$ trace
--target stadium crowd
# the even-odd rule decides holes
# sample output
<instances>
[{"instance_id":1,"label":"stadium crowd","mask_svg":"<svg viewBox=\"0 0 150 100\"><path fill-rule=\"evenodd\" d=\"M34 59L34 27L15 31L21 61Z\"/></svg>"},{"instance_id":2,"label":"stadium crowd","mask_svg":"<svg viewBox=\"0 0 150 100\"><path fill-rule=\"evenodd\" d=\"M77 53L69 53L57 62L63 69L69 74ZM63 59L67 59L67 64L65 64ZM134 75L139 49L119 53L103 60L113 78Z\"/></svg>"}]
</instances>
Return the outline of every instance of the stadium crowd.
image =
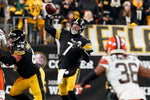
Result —
<instances>
[{"instance_id":1,"label":"stadium crowd","mask_svg":"<svg viewBox=\"0 0 150 100\"><path fill-rule=\"evenodd\" d=\"M150 0L1 0L0 3L1 20L0 21L1 23L4 22L4 16L7 17L7 23L12 24L12 25L21 29L25 27L25 21L23 20L27 19L27 28L28 42L32 44L35 44L44 43L45 40L43 38L45 30L44 29L44 20L46 13L44 8L46 3L54 3L55 6L57 10L55 14L53 16L53 24L62 24L64 28L69 27L71 22L76 18L80 17L84 19L87 25L88 24L111 25L141 25L150 25ZM54 39L46 33L46 39L48 43L53 43ZM6 4L7 11L3 10ZM16 18L15 22L14 20L14 15Z\"/></svg>"}]
</instances>

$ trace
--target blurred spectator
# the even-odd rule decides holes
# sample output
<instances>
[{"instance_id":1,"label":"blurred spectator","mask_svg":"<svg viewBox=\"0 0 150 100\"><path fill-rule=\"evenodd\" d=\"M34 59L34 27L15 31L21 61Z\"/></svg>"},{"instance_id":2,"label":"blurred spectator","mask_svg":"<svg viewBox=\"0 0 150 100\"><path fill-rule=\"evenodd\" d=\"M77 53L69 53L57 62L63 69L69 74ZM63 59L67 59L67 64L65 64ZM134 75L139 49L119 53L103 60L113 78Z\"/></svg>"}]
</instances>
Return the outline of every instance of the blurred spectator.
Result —
<instances>
[{"instance_id":1,"label":"blurred spectator","mask_svg":"<svg viewBox=\"0 0 150 100\"><path fill-rule=\"evenodd\" d=\"M49 0L53 3L56 4L61 5L64 0Z\"/></svg>"},{"instance_id":2,"label":"blurred spectator","mask_svg":"<svg viewBox=\"0 0 150 100\"><path fill-rule=\"evenodd\" d=\"M10 9L10 19L8 21L9 23L14 24L13 21L13 17L20 16L20 17L25 15L25 0L20 0L16 3L14 3L14 4ZM16 28L22 29L23 28L23 24L24 20L23 22L24 18L15 18L15 21L16 25L14 25L18 27Z\"/></svg>"},{"instance_id":3,"label":"blurred spectator","mask_svg":"<svg viewBox=\"0 0 150 100\"><path fill-rule=\"evenodd\" d=\"M108 12L109 12L109 17L111 17L111 25L113 23L114 24L116 19L119 17L119 14L118 14L120 11L122 7L122 5L125 0L98 0L99 14L101 16L106 14L103 13Z\"/></svg>"},{"instance_id":4,"label":"blurred spectator","mask_svg":"<svg viewBox=\"0 0 150 100\"><path fill-rule=\"evenodd\" d=\"M3 23L4 21L4 5L1 0L0 1L0 23Z\"/></svg>"},{"instance_id":5,"label":"blurred spectator","mask_svg":"<svg viewBox=\"0 0 150 100\"><path fill-rule=\"evenodd\" d=\"M75 10L78 10L78 7L79 3L78 5L79 1L80 0L73 0L75 6Z\"/></svg>"},{"instance_id":6,"label":"blurred spectator","mask_svg":"<svg viewBox=\"0 0 150 100\"><path fill-rule=\"evenodd\" d=\"M112 16L114 23L116 18L117 19L119 17L118 13L119 13L122 7L122 3L123 4L125 0L111 0L110 3L110 8L111 18Z\"/></svg>"},{"instance_id":7,"label":"blurred spectator","mask_svg":"<svg viewBox=\"0 0 150 100\"><path fill-rule=\"evenodd\" d=\"M62 11L60 11L62 15L66 18L67 18L67 15L69 11L74 11L75 10L75 6L74 2L71 2L71 0L64 0L61 5L60 7L62 8L60 10Z\"/></svg>"},{"instance_id":8,"label":"blurred spectator","mask_svg":"<svg viewBox=\"0 0 150 100\"><path fill-rule=\"evenodd\" d=\"M131 9L131 3L129 1L125 1L123 5L125 7L120 11L119 16L120 17L116 20L116 24L119 25L137 25L138 24L137 21L135 14Z\"/></svg>"},{"instance_id":9,"label":"blurred spectator","mask_svg":"<svg viewBox=\"0 0 150 100\"><path fill-rule=\"evenodd\" d=\"M112 17L110 15L110 11L105 11L107 10L103 11L102 16L102 18L98 20L100 21L97 23L104 25L110 25L114 24Z\"/></svg>"},{"instance_id":10,"label":"blurred spectator","mask_svg":"<svg viewBox=\"0 0 150 100\"><path fill-rule=\"evenodd\" d=\"M43 1L41 0L27 0L26 3L26 15L30 17L32 17L27 19L28 27L28 42L32 44L38 44L40 41L40 30L41 18L40 20L42 13L42 9Z\"/></svg>"},{"instance_id":11,"label":"blurred spectator","mask_svg":"<svg viewBox=\"0 0 150 100\"><path fill-rule=\"evenodd\" d=\"M93 15L91 11L87 10L84 14L83 19L85 20L85 24L95 24L95 19L94 21Z\"/></svg>"},{"instance_id":12,"label":"blurred spectator","mask_svg":"<svg viewBox=\"0 0 150 100\"><path fill-rule=\"evenodd\" d=\"M75 18L80 18L80 13L77 11L69 11L67 15L67 16L66 20L65 18L61 21L62 27L62 29L65 29L70 30L70 26L72 22Z\"/></svg>"},{"instance_id":13,"label":"blurred spectator","mask_svg":"<svg viewBox=\"0 0 150 100\"><path fill-rule=\"evenodd\" d=\"M83 18L83 16L85 12L85 11L90 10L93 14L94 20L96 20L97 19L99 15L97 14L99 13L98 6L95 0L81 0L79 1L78 10L80 13L81 18Z\"/></svg>"},{"instance_id":14,"label":"blurred spectator","mask_svg":"<svg viewBox=\"0 0 150 100\"><path fill-rule=\"evenodd\" d=\"M8 0L8 4L10 5L14 5L14 3L18 2L18 0Z\"/></svg>"},{"instance_id":15,"label":"blurred spectator","mask_svg":"<svg viewBox=\"0 0 150 100\"><path fill-rule=\"evenodd\" d=\"M74 14L75 18L80 18L80 14L79 11L74 11Z\"/></svg>"},{"instance_id":16,"label":"blurred spectator","mask_svg":"<svg viewBox=\"0 0 150 100\"><path fill-rule=\"evenodd\" d=\"M74 11L69 11L67 15L67 21L66 26L69 27L70 27L72 22L75 18Z\"/></svg>"},{"instance_id":17,"label":"blurred spectator","mask_svg":"<svg viewBox=\"0 0 150 100\"><path fill-rule=\"evenodd\" d=\"M144 1L145 2L146 12L145 10L146 20L146 25L150 25L150 0L148 0L146 1L148 2Z\"/></svg>"},{"instance_id":18,"label":"blurred spectator","mask_svg":"<svg viewBox=\"0 0 150 100\"><path fill-rule=\"evenodd\" d=\"M146 19L145 12L145 8L143 4L143 1L141 0L133 0L132 2L132 6L131 7L132 11L136 14L137 22L138 20L138 25L146 25Z\"/></svg>"},{"instance_id":19,"label":"blurred spectator","mask_svg":"<svg viewBox=\"0 0 150 100\"><path fill-rule=\"evenodd\" d=\"M60 6L57 4L55 4L56 9L56 13L52 16L54 17L53 20L53 24L61 24L61 22L64 18L64 17L60 12Z\"/></svg>"},{"instance_id":20,"label":"blurred spectator","mask_svg":"<svg viewBox=\"0 0 150 100\"><path fill-rule=\"evenodd\" d=\"M99 17L101 17L103 12L103 1L102 0L98 0L98 5L99 13Z\"/></svg>"},{"instance_id":21,"label":"blurred spectator","mask_svg":"<svg viewBox=\"0 0 150 100\"><path fill-rule=\"evenodd\" d=\"M150 6L150 0L144 0L144 8L145 6L147 10Z\"/></svg>"}]
</instances>

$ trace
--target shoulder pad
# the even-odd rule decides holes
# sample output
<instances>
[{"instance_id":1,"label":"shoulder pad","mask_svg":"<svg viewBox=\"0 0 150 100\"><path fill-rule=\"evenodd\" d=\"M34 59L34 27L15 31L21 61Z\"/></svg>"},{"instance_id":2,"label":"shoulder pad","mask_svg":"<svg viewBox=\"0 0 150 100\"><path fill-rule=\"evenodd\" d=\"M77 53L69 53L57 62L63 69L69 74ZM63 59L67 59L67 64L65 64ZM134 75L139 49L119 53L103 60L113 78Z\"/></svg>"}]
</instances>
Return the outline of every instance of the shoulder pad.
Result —
<instances>
[{"instance_id":1,"label":"shoulder pad","mask_svg":"<svg viewBox=\"0 0 150 100\"><path fill-rule=\"evenodd\" d=\"M108 56L104 56L99 60L99 64L109 64L109 59L108 61L109 57Z\"/></svg>"},{"instance_id":2,"label":"shoulder pad","mask_svg":"<svg viewBox=\"0 0 150 100\"><path fill-rule=\"evenodd\" d=\"M99 64L109 64L107 60L108 59L102 59L104 58L100 59Z\"/></svg>"},{"instance_id":3,"label":"shoulder pad","mask_svg":"<svg viewBox=\"0 0 150 100\"><path fill-rule=\"evenodd\" d=\"M129 54L128 58L134 60L134 61L139 60L137 57L138 56L130 55Z\"/></svg>"}]
</instances>

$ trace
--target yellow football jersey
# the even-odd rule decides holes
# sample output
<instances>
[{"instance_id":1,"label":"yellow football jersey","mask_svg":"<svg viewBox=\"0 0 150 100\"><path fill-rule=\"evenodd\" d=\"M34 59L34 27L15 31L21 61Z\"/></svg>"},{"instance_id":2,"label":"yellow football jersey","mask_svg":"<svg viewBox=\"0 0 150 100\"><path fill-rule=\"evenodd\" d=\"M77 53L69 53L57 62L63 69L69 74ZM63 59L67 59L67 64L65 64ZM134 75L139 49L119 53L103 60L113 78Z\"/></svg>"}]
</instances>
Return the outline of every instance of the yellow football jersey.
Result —
<instances>
[{"instance_id":1,"label":"yellow football jersey","mask_svg":"<svg viewBox=\"0 0 150 100\"><path fill-rule=\"evenodd\" d=\"M35 17L38 17L39 16L41 11L43 8L42 9L43 1L41 0L27 0L26 3L26 8L24 8L29 10L31 15ZM28 20L29 23L35 23L36 21L30 18Z\"/></svg>"}]
</instances>

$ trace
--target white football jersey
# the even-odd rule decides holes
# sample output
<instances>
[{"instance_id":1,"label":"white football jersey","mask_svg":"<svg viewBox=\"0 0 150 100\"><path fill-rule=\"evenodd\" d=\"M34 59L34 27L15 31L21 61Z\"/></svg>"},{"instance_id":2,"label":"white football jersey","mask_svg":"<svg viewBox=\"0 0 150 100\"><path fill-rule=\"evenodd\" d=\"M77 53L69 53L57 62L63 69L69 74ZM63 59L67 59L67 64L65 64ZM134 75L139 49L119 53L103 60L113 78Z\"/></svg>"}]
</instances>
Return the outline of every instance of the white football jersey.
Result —
<instances>
[{"instance_id":1,"label":"white football jersey","mask_svg":"<svg viewBox=\"0 0 150 100\"><path fill-rule=\"evenodd\" d=\"M116 92L119 99L125 99L123 100L134 99L142 99L146 100L146 98L142 91L141 91L139 86L138 83L138 76L139 66L141 62L136 58L138 57L133 56L129 56L125 57L122 55L113 55L111 56L106 56L102 57L102 58L99 63L100 64L106 68L106 72L105 72L107 79L111 84L115 92Z\"/></svg>"},{"instance_id":2,"label":"white football jersey","mask_svg":"<svg viewBox=\"0 0 150 100\"><path fill-rule=\"evenodd\" d=\"M6 48L7 43L6 40L5 35L2 33L4 33L2 29L0 29L0 49L1 49L5 50Z\"/></svg>"}]
</instances>

